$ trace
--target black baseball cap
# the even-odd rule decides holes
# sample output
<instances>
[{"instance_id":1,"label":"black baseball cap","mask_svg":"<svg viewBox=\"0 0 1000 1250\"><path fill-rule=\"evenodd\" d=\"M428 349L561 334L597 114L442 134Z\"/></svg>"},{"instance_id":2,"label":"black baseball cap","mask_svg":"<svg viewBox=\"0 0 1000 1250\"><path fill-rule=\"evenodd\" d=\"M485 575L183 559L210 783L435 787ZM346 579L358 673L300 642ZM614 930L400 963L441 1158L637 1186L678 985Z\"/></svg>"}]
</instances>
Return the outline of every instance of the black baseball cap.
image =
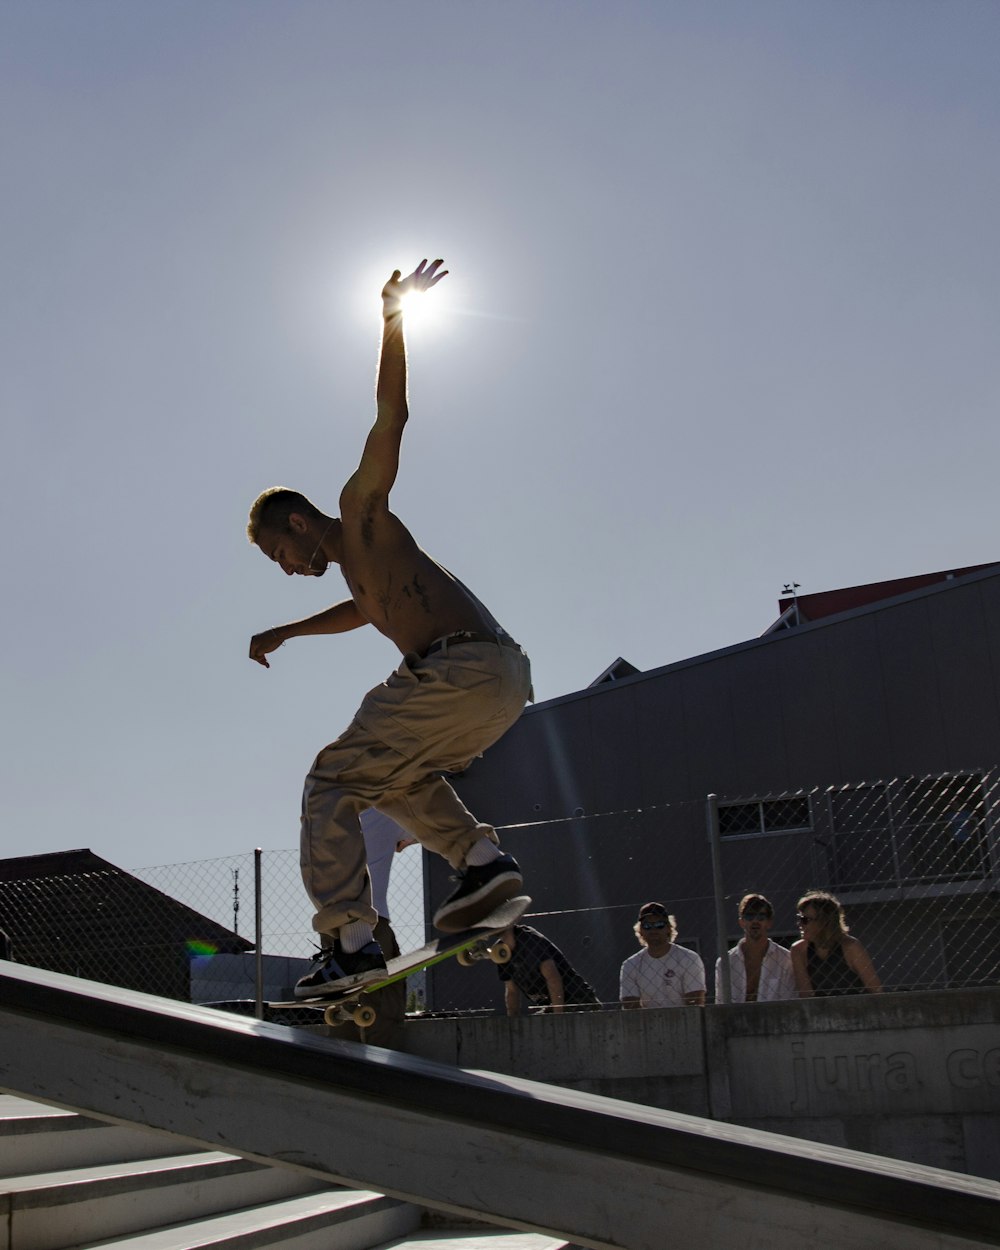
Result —
<instances>
[{"instance_id":1,"label":"black baseball cap","mask_svg":"<svg viewBox=\"0 0 1000 1250\"><path fill-rule=\"evenodd\" d=\"M641 907L638 914L639 919L648 914L653 913L661 914L666 917L668 913L666 906L659 902L648 902Z\"/></svg>"}]
</instances>

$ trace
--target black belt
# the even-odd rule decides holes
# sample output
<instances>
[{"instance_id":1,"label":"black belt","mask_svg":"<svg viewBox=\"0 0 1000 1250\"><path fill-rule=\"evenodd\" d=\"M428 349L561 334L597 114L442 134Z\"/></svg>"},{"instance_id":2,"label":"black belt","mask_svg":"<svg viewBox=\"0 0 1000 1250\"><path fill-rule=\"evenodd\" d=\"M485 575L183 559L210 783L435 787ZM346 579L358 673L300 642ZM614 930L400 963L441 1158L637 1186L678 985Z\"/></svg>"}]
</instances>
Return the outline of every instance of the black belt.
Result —
<instances>
[{"instance_id":1,"label":"black belt","mask_svg":"<svg viewBox=\"0 0 1000 1250\"><path fill-rule=\"evenodd\" d=\"M421 658L426 658L442 650L446 649L448 645L456 645L469 642L482 643L488 642L520 650L520 646L508 634L489 634L470 631L458 631L433 641L421 654Z\"/></svg>"}]
</instances>

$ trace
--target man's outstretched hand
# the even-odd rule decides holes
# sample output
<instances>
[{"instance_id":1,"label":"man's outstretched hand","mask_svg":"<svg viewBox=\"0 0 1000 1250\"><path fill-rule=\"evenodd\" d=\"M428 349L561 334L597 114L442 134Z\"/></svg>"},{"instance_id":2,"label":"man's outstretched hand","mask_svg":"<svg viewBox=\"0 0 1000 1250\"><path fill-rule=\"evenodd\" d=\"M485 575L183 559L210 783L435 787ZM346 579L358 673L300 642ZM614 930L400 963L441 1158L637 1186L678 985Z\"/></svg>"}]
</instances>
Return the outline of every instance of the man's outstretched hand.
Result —
<instances>
[{"instance_id":1,"label":"man's outstretched hand","mask_svg":"<svg viewBox=\"0 0 1000 1250\"><path fill-rule=\"evenodd\" d=\"M266 668L271 667L266 656L282 645L284 640L282 636L273 628L254 635L251 639L248 657Z\"/></svg>"},{"instance_id":2,"label":"man's outstretched hand","mask_svg":"<svg viewBox=\"0 0 1000 1250\"><path fill-rule=\"evenodd\" d=\"M413 292L425 292L441 280L449 272L445 270L439 271L440 266L444 263L442 259L437 259L429 264L425 258L407 278L401 278L400 270L395 270L383 289L382 294L384 317L400 313L402 297Z\"/></svg>"}]
</instances>

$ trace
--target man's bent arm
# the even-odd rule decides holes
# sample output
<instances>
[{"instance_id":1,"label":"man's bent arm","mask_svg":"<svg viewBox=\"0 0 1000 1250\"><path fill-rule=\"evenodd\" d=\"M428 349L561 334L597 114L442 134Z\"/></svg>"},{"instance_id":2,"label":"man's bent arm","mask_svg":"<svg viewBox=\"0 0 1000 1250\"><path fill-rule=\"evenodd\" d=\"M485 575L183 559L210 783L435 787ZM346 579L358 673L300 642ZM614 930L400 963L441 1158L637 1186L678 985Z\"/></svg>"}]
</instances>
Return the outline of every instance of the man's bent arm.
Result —
<instances>
[{"instance_id":1,"label":"man's bent arm","mask_svg":"<svg viewBox=\"0 0 1000 1250\"><path fill-rule=\"evenodd\" d=\"M307 618L270 629L253 636L250 645L249 657L265 667L269 667L266 656L292 637L341 633L356 629L369 623L352 600L346 600Z\"/></svg>"},{"instance_id":2,"label":"man's bent arm","mask_svg":"<svg viewBox=\"0 0 1000 1250\"><path fill-rule=\"evenodd\" d=\"M539 969L546 983L549 996L550 1003L555 1013L561 1013L565 1000L565 993L563 979L554 960L550 958L542 962Z\"/></svg>"}]
</instances>

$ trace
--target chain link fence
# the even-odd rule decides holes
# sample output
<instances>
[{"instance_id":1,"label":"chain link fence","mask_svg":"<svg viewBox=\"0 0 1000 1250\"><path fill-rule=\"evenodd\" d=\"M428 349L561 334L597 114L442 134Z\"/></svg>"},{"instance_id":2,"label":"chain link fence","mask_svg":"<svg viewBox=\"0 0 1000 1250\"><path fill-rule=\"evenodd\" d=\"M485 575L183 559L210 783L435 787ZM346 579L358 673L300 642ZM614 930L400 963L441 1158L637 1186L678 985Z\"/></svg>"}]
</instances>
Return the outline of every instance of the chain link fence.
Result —
<instances>
[{"instance_id":1,"label":"chain link fence","mask_svg":"<svg viewBox=\"0 0 1000 1250\"><path fill-rule=\"evenodd\" d=\"M294 983L306 970L319 942L311 926L313 909L302 887L297 849L265 851L240 857L132 870L135 877L186 903L198 912L221 921L227 917L235 933L245 935L252 944L247 952L230 956L214 950L193 957L191 965L191 1002L236 1002L253 1000L257 993L256 933L260 932L262 995L264 1001L289 1001ZM389 912L401 951L417 949L425 940L422 861L419 847L411 847L395 855L388 887Z\"/></svg>"},{"instance_id":2,"label":"chain link fence","mask_svg":"<svg viewBox=\"0 0 1000 1250\"><path fill-rule=\"evenodd\" d=\"M695 951L704 964L708 1003L716 1002L716 960L742 938L737 909L744 894L763 893L775 907L771 939L788 948L802 936L796 920L798 899L811 890L825 890L841 900L851 934L864 943L886 992L1000 986L1000 788L995 770L876 780L788 793L732 795L611 812L584 813L501 828L501 841L520 859L534 904L526 922L552 940L591 984L606 1007L618 1008L620 963L641 948L634 930L639 908L647 901L662 901L677 920L677 943ZM495 973L461 974L449 962L432 972L429 1004L442 1012L500 1011L504 1004ZM433 893L440 891L442 872L431 863ZM728 1001L723 984L717 1001Z\"/></svg>"},{"instance_id":3,"label":"chain link fence","mask_svg":"<svg viewBox=\"0 0 1000 1250\"><path fill-rule=\"evenodd\" d=\"M798 937L795 916L797 900L810 889L832 892L843 906L851 933L866 946L886 991L955 988L1000 984L1000 791L995 770L874 781L784 795L718 799L716 831L727 930L733 930L739 899L748 892L764 893L776 908L773 937L787 945Z\"/></svg>"},{"instance_id":4,"label":"chain link fence","mask_svg":"<svg viewBox=\"0 0 1000 1250\"><path fill-rule=\"evenodd\" d=\"M534 904L526 921L556 943L608 1007L617 1006L619 963L640 948L632 930L640 904L659 898L679 917L678 941L702 956L711 1003L716 957L739 939L738 904L745 893L763 893L775 907L772 939L787 946L797 940L796 903L810 889L828 890L842 901L851 931L867 948L887 992L1000 985L1000 789L996 770L865 782L789 794L730 796L621 812L571 816L501 829L502 843L521 859ZM310 906L300 882L297 850L277 850L125 871L86 851L32 857L0 863L0 921L20 962L186 1001L227 1003L286 1000L315 948ZM426 940L427 896L438 899L446 870L413 846L394 857L388 906L401 950L414 950ZM449 962L409 982L409 1009L439 1012L502 1010L502 987L491 964L466 971Z\"/></svg>"}]
</instances>

